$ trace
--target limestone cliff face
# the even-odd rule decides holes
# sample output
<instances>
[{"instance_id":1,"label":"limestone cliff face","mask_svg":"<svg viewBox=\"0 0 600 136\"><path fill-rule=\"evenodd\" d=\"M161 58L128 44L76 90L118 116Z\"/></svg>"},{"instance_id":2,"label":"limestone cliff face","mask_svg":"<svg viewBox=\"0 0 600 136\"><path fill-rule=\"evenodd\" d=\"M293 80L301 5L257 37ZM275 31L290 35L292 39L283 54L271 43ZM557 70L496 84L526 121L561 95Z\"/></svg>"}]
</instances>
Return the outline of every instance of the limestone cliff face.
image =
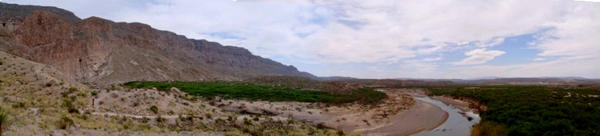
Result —
<instances>
[{"instance_id":1,"label":"limestone cliff face","mask_svg":"<svg viewBox=\"0 0 600 136\"><path fill-rule=\"evenodd\" d=\"M1 26L0 33L0 49L25 58L53 66L77 81L93 83L99 85L105 85L136 80L183 80L187 81L210 80L237 80L259 76L269 76L278 75L312 77L312 75L298 70L292 66L287 66L271 60L254 55L245 49L237 47L220 45L219 43L200 40L189 39L171 32L157 30L147 25L139 23L117 23L97 17L93 17L82 20L73 16L70 12L56 8L46 7L24 6L0 3L0 7L11 7L2 9L0 16L0 22L14 24L11 28ZM5 9L10 11L4 13Z\"/></svg>"}]
</instances>

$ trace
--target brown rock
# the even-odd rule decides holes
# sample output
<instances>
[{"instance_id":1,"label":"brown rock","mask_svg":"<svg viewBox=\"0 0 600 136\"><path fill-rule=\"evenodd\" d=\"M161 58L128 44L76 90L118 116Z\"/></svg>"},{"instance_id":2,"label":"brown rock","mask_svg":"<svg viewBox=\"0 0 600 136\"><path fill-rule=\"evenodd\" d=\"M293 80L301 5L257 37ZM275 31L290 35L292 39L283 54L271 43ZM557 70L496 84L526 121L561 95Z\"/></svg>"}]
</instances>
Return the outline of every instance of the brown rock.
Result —
<instances>
[{"instance_id":1,"label":"brown rock","mask_svg":"<svg viewBox=\"0 0 600 136\"><path fill-rule=\"evenodd\" d=\"M298 71L295 67L282 64L253 54L244 48L229 46L224 46L218 43L201 40L190 39L172 32L157 30L148 25L140 23L117 23L97 17L92 17L82 20L77 18L73 19L68 12L61 9L48 7L24 6L0 3L0 7L12 7L7 10L18 10L27 12L10 11L0 14L0 22L8 22L10 18L25 18L20 21L16 19L16 31L8 31L9 35L0 39L0 49L25 58L53 66L75 80L82 82L86 82L101 86L106 86L111 84L137 80L179 80L188 81L211 80L238 80L261 76L293 76L314 77L310 74Z\"/></svg>"}]
</instances>

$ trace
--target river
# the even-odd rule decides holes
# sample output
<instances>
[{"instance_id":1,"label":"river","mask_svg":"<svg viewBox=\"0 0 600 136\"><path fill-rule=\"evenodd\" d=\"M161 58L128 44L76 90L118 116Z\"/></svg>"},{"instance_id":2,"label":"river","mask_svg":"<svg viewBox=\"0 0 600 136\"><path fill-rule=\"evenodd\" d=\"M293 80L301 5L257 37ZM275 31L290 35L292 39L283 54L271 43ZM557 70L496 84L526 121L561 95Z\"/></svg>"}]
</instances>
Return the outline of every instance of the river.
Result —
<instances>
[{"instance_id":1,"label":"river","mask_svg":"<svg viewBox=\"0 0 600 136\"><path fill-rule=\"evenodd\" d=\"M471 133L472 126L480 121L479 115L471 111L464 113L459 109L452 106L426 96L424 97L413 97L418 100L419 100L433 104L439 107L444 111L448 112L448 117L446 121L435 129L423 131L413 135L416 136L434 136L432 135L439 136L469 136Z\"/></svg>"}]
</instances>

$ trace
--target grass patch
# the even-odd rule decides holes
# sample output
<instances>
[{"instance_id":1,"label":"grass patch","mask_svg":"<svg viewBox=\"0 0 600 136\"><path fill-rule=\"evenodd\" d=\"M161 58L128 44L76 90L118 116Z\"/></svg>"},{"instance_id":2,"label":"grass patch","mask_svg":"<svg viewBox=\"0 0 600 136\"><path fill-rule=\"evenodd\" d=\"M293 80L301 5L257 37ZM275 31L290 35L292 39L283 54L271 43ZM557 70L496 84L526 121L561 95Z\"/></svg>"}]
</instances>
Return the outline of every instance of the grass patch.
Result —
<instances>
[{"instance_id":1,"label":"grass patch","mask_svg":"<svg viewBox=\"0 0 600 136\"><path fill-rule=\"evenodd\" d=\"M0 108L0 136L2 135L3 131L3 130L6 126L8 118L8 115L7 114L1 106Z\"/></svg>"},{"instance_id":2,"label":"grass patch","mask_svg":"<svg viewBox=\"0 0 600 136\"><path fill-rule=\"evenodd\" d=\"M476 99L488 106L487 110L481 114L482 123L476 127L478 134L501 135L537 136L542 135L576 135L580 136L595 135L600 135L600 96L600 90L596 89L537 86L501 85L479 85L475 86L463 85L456 85L458 86L431 87L427 90L433 95L448 95Z\"/></svg>"},{"instance_id":3,"label":"grass patch","mask_svg":"<svg viewBox=\"0 0 600 136\"><path fill-rule=\"evenodd\" d=\"M167 91L172 87L176 87L182 91L192 95L201 96L209 98L212 98L216 96L220 96L225 98L240 99L262 100L271 101L289 101L312 102L335 103L345 103L356 102L368 104L377 102L383 98L387 97L385 93L379 92L369 88L363 88L347 92L348 93L333 93L311 90L304 90L285 88L274 86L259 85L250 83L232 82L169 82L147 81L134 81L123 84L126 86L134 88L146 88L155 87L160 90Z\"/></svg>"}]
</instances>

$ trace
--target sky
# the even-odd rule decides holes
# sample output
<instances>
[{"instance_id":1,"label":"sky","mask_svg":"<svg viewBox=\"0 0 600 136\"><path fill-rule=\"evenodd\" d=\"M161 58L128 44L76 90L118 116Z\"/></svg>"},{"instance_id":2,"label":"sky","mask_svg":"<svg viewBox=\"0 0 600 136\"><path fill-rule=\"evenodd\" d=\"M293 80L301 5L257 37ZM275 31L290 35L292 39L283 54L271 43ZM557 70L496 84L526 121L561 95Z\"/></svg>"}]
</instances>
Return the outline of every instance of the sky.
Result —
<instances>
[{"instance_id":1,"label":"sky","mask_svg":"<svg viewBox=\"0 0 600 136\"><path fill-rule=\"evenodd\" d=\"M2 0L3 2L32 5L56 6L73 12L81 18L95 16L121 22L141 22L162 30L172 31L190 38L214 41L227 45L243 47L257 55L275 60L284 64L296 66L299 70L309 72L318 76L344 76L364 78L403 78L470 79L492 77L573 77L600 78L600 0L367 0L113 0Z\"/></svg>"}]
</instances>

